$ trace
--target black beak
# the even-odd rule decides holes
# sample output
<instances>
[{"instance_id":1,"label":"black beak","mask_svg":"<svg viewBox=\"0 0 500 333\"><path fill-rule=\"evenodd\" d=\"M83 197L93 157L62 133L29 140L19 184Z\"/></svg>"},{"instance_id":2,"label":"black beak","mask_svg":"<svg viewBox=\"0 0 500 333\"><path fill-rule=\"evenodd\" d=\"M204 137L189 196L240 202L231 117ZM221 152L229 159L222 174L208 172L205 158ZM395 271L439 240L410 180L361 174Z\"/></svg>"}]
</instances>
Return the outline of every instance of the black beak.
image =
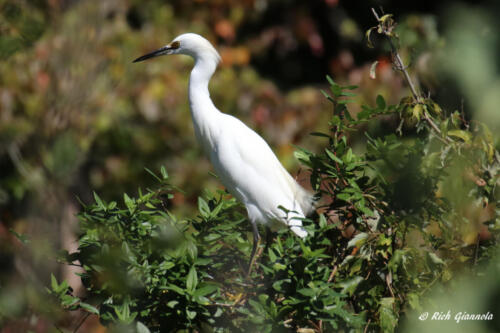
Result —
<instances>
[{"instance_id":1,"label":"black beak","mask_svg":"<svg viewBox=\"0 0 500 333\"><path fill-rule=\"evenodd\" d=\"M134 60L133 63L139 62L142 61L155 57L167 54L167 51L171 49L172 48L168 46L164 46L166 47L163 47L150 53L144 55Z\"/></svg>"}]
</instances>

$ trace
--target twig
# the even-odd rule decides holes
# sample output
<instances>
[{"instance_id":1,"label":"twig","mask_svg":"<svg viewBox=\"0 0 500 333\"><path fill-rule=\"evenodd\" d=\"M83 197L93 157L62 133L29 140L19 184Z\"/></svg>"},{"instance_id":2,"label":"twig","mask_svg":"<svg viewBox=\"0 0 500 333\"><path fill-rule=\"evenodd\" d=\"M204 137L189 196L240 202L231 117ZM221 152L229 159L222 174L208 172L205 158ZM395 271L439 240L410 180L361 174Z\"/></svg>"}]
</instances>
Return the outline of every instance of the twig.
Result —
<instances>
[{"instance_id":1,"label":"twig","mask_svg":"<svg viewBox=\"0 0 500 333\"><path fill-rule=\"evenodd\" d=\"M395 296L391 286L392 280L392 275L390 271L387 275L386 273L386 280L385 278L387 286L392 297L393 298L395 298Z\"/></svg>"},{"instance_id":2,"label":"twig","mask_svg":"<svg viewBox=\"0 0 500 333\"><path fill-rule=\"evenodd\" d=\"M442 134L440 130L434 122L424 110L423 115L425 119L428 123L439 135L439 136L436 137L442 141L442 142L447 143L451 142L451 140L447 137L446 136L444 140L440 135Z\"/></svg>"},{"instance_id":3,"label":"twig","mask_svg":"<svg viewBox=\"0 0 500 333\"><path fill-rule=\"evenodd\" d=\"M89 313L86 313L80 322L75 328L73 332L74 333L76 333L82 325L90 315L91 313L87 312Z\"/></svg>"},{"instance_id":4,"label":"twig","mask_svg":"<svg viewBox=\"0 0 500 333\"><path fill-rule=\"evenodd\" d=\"M382 33L386 36L391 48L391 52L393 55L394 60L395 58L396 67L403 75L407 83L410 88L412 95L416 103L422 103L422 96L418 93L416 88L398 51L393 41L390 37L389 31L385 29L384 30L381 24L380 26L382 29ZM442 133L440 129L424 110L423 115L425 120L438 135L438 138L445 143L449 143L453 141L449 138L445 136L444 140L441 136ZM380 19L377 13L374 8L371 8L373 14L379 23L380 25Z\"/></svg>"},{"instance_id":5,"label":"twig","mask_svg":"<svg viewBox=\"0 0 500 333\"><path fill-rule=\"evenodd\" d=\"M339 266L335 265L327 281L327 283L330 283L333 279L337 271L338 267Z\"/></svg>"},{"instance_id":6,"label":"twig","mask_svg":"<svg viewBox=\"0 0 500 333\"><path fill-rule=\"evenodd\" d=\"M367 323L364 329L363 333L366 333L368 329L369 325L371 321L371 318L370 318Z\"/></svg>"},{"instance_id":7,"label":"twig","mask_svg":"<svg viewBox=\"0 0 500 333\"><path fill-rule=\"evenodd\" d=\"M311 320L308 320L309 323L318 331L319 331L319 329L318 325Z\"/></svg>"}]
</instances>

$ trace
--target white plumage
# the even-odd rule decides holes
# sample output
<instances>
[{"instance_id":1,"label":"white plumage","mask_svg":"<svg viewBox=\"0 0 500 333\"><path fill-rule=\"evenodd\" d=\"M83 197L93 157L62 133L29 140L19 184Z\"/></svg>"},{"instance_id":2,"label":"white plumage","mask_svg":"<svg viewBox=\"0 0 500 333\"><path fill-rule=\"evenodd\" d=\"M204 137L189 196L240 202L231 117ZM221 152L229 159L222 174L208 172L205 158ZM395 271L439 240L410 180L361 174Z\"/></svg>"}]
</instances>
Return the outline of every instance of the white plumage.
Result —
<instances>
[{"instance_id":1,"label":"white plumage","mask_svg":"<svg viewBox=\"0 0 500 333\"><path fill-rule=\"evenodd\" d=\"M237 118L221 112L215 107L209 95L208 84L220 60L220 56L211 44L198 34L188 33L179 36L163 48L136 59L135 62L166 54L184 54L193 57L195 62L189 81L189 100L194 129L197 139L210 159L219 178L228 191L245 205L253 229L255 242L260 239L257 229L257 222L272 227L287 226L300 237L306 237L307 233L303 227L301 219L313 209L311 195L297 183L283 167L267 143L255 132ZM287 215L279 206L283 207L290 211Z\"/></svg>"}]
</instances>

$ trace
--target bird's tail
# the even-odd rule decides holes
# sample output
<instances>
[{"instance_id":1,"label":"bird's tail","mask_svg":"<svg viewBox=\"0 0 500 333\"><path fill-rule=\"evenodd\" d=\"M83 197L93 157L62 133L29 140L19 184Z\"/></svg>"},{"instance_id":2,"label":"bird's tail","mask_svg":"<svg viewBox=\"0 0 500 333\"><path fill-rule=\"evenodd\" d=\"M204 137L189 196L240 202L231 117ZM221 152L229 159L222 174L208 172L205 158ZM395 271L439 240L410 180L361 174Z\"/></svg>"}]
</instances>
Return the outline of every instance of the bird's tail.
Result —
<instances>
[{"instance_id":1,"label":"bird's tail","mask_svg":"<svg viewBox=\"0 0 500 333\"><path fill-rule=\"evenodd\" d=\"M295 199L304 215L304 216L308 216L314 209L314 205L313 194L308 191L301 186L297 182L294 191Z\"/></svg>"}]
</instances>

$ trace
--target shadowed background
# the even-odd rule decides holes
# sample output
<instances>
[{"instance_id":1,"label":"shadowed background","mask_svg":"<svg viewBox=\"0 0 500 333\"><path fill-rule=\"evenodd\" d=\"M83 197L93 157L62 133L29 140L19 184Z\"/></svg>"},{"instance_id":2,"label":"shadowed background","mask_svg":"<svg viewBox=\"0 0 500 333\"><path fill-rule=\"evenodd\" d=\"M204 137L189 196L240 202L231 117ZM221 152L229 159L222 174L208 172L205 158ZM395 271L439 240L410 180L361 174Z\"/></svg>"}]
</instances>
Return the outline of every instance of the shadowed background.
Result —
<instances>
[{"instance_id":1,"label":"shadowed background","mask_svg":"<svg viewBox=\"0 0 500 333\"><path fill-rule=\"evenodd\" d=\"M43 290L50 279L50 272L58 271L76 287L79 281L71 272L60 270L54 254L59 248L74 249L78 200L90 202L94 190L107 199L116 199L123 192L135 193L138 187L145 188L155 183L143 167L156 170L164 164L174 184L185 192L176 196L171 210L182 216L193 214L197 197L206 189L221 187L216 178L210 175L211 168L194 139L187 101L187 83L192 61L186 57L166 57L139 64L130 63L136 57L164 45L179 34L188 31L202 34L215 44L223 60L211 83L211 95L218 108L241 119L267 140L285 166L306 185L307 179L293 156L294 144L314 150L322 148L308 133L326 129L331 110L320 92L328 73L338 82L360 85L358 102L372 105L378 93L391 103L397 103L407 92L401 77L391 69L387 45L379 41L375 49L366 48L365 30L375 24L369 7L382 8L396 15L406 63L410 63L425 92L431 94L449 111L459 110L466 118L486 121L494 133L499 130L500 52L500 24L493 14L500 9L496 1L426 1L410 4L393 1L274 1L258 0L236 1L135 1L131 0L93 1L24 1L2 0L0 6L0 325L8 333L20 324L37 332L52 331L53 312L45 302ZM366 129L381 134L398 125L383 121ZM375 79L370 78L370 63L379 60ZM364 149L353 136L353 147ZM16 235L26 235L25 246Z\"/></svg>"}]
</instances>

